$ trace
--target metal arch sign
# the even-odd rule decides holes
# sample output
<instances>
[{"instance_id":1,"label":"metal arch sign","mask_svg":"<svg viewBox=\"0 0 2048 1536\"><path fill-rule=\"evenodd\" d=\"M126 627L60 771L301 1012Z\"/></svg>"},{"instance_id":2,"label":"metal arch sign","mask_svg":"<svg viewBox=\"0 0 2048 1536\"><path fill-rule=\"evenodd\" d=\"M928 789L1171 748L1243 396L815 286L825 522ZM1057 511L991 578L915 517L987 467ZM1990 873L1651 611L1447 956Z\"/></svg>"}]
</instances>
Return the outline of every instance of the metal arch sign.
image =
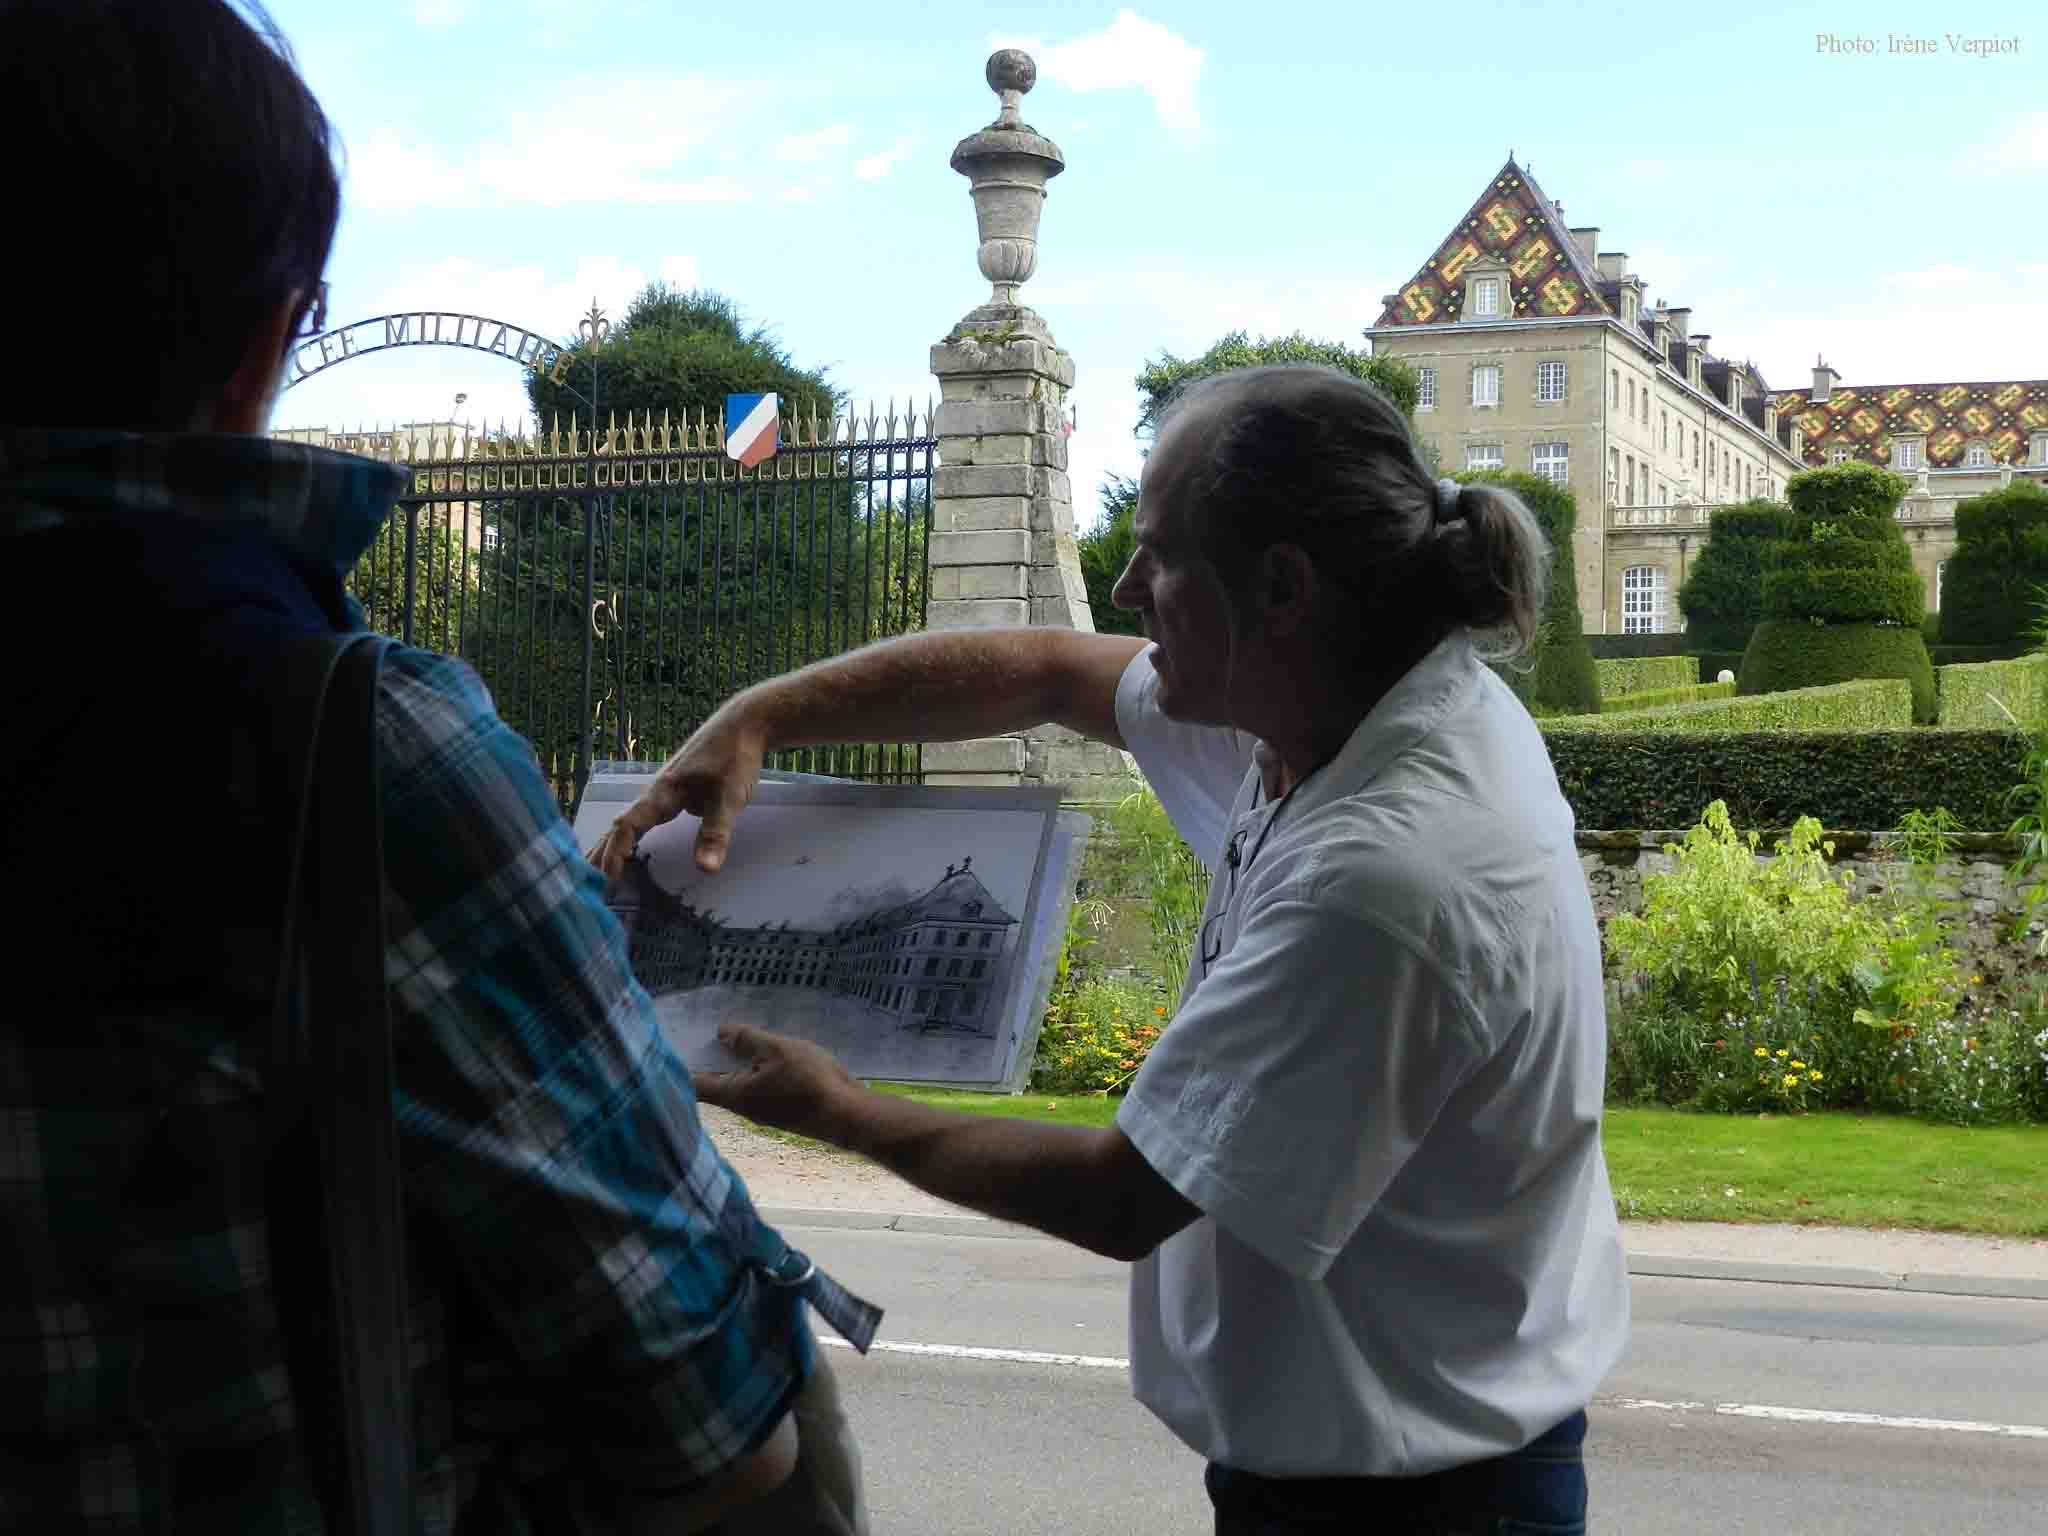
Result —
<instances>
[{"instance_id":1,"label":"metal arch sign","mask_svg":"<svg viewBox=\"0 0 2048 1536\"><path fill-rule=\"evenodd\" d=\"M460 347L504 358L560 384L575 351L539 333L498 320L460 312L418 311L378 316L333 329L301 342L288 355L284 389L352 358L394 348L420 345Z\"/></svg>"}]
</instances>

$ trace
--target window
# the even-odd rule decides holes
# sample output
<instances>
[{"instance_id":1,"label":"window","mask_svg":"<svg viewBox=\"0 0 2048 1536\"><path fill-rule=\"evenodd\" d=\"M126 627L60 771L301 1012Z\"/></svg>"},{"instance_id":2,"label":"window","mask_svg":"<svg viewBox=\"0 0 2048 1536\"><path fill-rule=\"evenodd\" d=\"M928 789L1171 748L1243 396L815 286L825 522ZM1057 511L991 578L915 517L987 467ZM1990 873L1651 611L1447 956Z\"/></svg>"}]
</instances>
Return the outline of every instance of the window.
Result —
<instances>
[{"instance_id":1,"label":"window","mask_svg":"<svg viewBox=\"0 0 2048 1536\"><path fill-rule=\"evenodd\" d=\"M1850 450L1840 447L1827 449L1826 462L1830 465L1840 464L1848 461L1850 457Z\"/></svg>"},{"instance_id":2,"label":"window","mask_svg":"<svg viewBox=\"0 0 2048 1536\"><path fill-rule=\"evenodd\" d=\"M1499 405L1501 369L1499 365L1477 365L1472 370L1471 403L1475 406L1495 406Z\"/></svg>"},{"instance_id":3,"label":"window","mask_svg":"<svg viewBox=\"0 0 2048 1536\"><path fill-rule=\"evenodd\" d=\"M1624 504L1633 504L1635 500L1636 474L1636 462L1632 455L1624 455L1623 500Z\"/></svg>"},{"instance_id":4,"label":"window","mask_svg":"<svg viewBox=\"0 0 2048 1536\"><path fill-rule=\"evenodd\" d=\"M1921 441L1917 438L1901 438L1895 442L1894 467L1901 470L1915 470L1921 467Z\"/></svg>"},{"instance_id":5,"label":"window","mask_svg":"<svg viewBox=\"0 0 2048 1536\"><path fill-rule=\"evenodd\" d=\"M1537 365L1537 392L1536 397L1539 402L1562 402L1566 397L1566 364L1558 361L1545 361Z\"/></svg>"},{"instance_id":6,"label":"window","mask_svg":"<svg viewBox=\"0 0 2048 1536\"><path fill-rule=\"evenodd\" d=\"M1616 496L1619 483L1620 467L1619 450L1610 447L1607 478L1610 501Z\"/></svg>"},{"instance_id":7,"label":"window","mask_svg":"<svg viewBox=\"0 0 2048 1536\"><path fill-rule=\"evenodd\" d=\"M1418 367L1418 386L1417 409L1434 409L1437 403L1436 396L1436 369L1432 366Z\"/></svg>"},{"instance_id":8,"label":"window","mask_svg":"<svg viewBox=\"0 0 2048 1536\"><path fill-rule=\"evenodd\" d=\"M2030 442L2030 461L2035 464L2048 464L2048 431L2032 434Z\"/></svg>"},{"instance_id":9,"label":"window","mask_svg":"<svg viewBox=\"0 0 2048 1536\"><path fill-rule=\"evenodd\" d=\"M1626 412L1632 419L1636 412L1635 380L1631 377L1626 383L1625 389L1626 407Z\"/></svg>"},{"instance_id":10,"label":"window","mask_svg":"<svg viewBox=\"0 0 2048 1536\"><path fill-rule=\"evenodd\" d=\"M1657 484L1657 505L1668 505L1669 501L1668 483L1661 480Z\"/></svg>"},{"instance_id":11,"label":"window","mask_svg":"<svg viewBox=\"0 0 2048 1536\"><path fill-rule=\"evenodd\" d=\"M1646 382L1641 395L1641 422L1646 428L1650 423L1650 391Z\"/></svg>"},{"instance_id":12,"label":"window","mask_svg":"<svg viewBox=\"0 0 2048 1536\"><path fill-rule=\"evenodd\" d=\"M1967 448L1965 461L1966 467L1979 468L1988 466L1992 460L1987 445L1980 443L1972 443Z\"/></svg>"},{"instance_id":13,"label":"window","mask_svg":"<svg viewBox=\"0 0 2048 1536\"><path fill-rule=\"evenodd\" d=\"M1610 369L1610 383L1609 404L1611 408L1619 405L1620 397L1620 390L1618 369Z\"/></svg>"},{"instance_id":14,"label":"window","mask_svg":"<svg viewBox=\"0 0 2048 1536\"><path fill-rule=\"evenodd\" d=\"M1465 468L1469 470L1498 470L1504 468L1504 450L1501 444L1468 444L1466 448Z\"/></svg>"},{"instance_id":15,"label":"window","mask_svg":"<svg viewBox=\"0 0 2048 1536\"><path fill-rule=\"evenodd\" d=\"M1569 484L1568 444L1563 442L1546 442L1533 445L1532 456L1532 469L1534 473L1560 486Z\"/></svg>"},{"instance_id":16,"label":"window","mask_svg":"<svg viewBox=\"0 0 2048 1536\"><path fill-rule=\"evenodd\" d=\"M1934 609L1939 612L1941 604L1946 564L1949 562L1945 559L1937 562L1935 574Z\"/></svg>"},{"instance_id":17,"label":"window","mask_svg":"<svg viewBox=\"0 0 2048 1536\"><path fill-rule=\"evenodd\" d=\"M1716 464L1716 444L1708 442L1706 453L1706 467L1707 477L1710 481L1714 476Z\"/></svg>"},{"instance_id":18,"label":"window","mask_svg":"<svg viewBox=\"0 0 2048 1536\"><path fill-rule=\"evenodd\" d=\"M987 949L991 947L994 934L986 931L980 935L979 948Z\"/></svg>"},{"instance_id":19,"label":"window","mask_svg":"<svg viewBox=\"0 0 2048 1536\"><path fill-rule=\"evenodd\" d=\"M1660 425L1661 439L1660 446L1663 451L1669 451L1671 445L1670 422L1668 412L1660 412ZM1681 430L1681 451L1682 449L1682 428Z\"/></svg>"},{"instance_id":20,"label":"window","mask_svg":"<svg viewBox=\"0 0 2048 1536\"><path fill-rule=\"evenodd\" d=\"M1623 573L1624 634L1662 633L1665 583L1663 568L1654 566L1628 567Z\"/></svg>"},{"instance_id":21,"label":"window","mask_svg":"<svg viewBox=\"0 0 2048 1536\"><path fill-rule=\"evenodd\" d=\"M937 957L932 957L927 960L923 975L928 977L937 976L940 962Z\"/></svg>"},{"instance_id":22,"label":"window","mask_svg":"<svg viewBox=\"0 0 2048 1536\"><path fill-rule=\"evenodd\" d=\"M1499 281L1496 277L1474 279L1472 313L1475 317L1493 317L1499 315Z\"/></svg>"},{"instance_id":23,"label":"window","mask_svg":"<svg viewBox=\"0 0 2048 1536\"><path fill-rule=\"evenodd\" d=\"M1692 467L1697 470L1700 466L1700 431L1695 428L1692 439Z\"/></svg>"}]
</instances>

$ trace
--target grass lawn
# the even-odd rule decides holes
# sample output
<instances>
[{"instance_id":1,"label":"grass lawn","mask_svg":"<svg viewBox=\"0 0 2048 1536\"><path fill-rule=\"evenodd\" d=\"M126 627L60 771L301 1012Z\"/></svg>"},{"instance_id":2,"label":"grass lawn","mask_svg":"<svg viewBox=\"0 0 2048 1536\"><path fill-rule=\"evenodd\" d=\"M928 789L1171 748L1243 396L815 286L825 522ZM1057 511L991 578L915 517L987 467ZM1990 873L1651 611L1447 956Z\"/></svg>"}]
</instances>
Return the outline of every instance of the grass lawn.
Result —
<instances>
[{"instance_id":1,"label":"grass lawn","mask_svg":"<svg viewBox=\"0 0 2048 1536\"><path fill-rule=\"evenodd\" d=\"M1611 1179L1623 1218L1896 1227L2048 1238L2048 1126L1962 1129L1898 1117L1846 1114L1740 1116L1697 1114L1665 1109L1609 1108L1604 1124ZM1118 1101L1093 1095L1028 1094L1013 1096L876 1084L877 1088L942 1108L1087 1126L1110 1124Z\"/></svg>"}]
</instances>

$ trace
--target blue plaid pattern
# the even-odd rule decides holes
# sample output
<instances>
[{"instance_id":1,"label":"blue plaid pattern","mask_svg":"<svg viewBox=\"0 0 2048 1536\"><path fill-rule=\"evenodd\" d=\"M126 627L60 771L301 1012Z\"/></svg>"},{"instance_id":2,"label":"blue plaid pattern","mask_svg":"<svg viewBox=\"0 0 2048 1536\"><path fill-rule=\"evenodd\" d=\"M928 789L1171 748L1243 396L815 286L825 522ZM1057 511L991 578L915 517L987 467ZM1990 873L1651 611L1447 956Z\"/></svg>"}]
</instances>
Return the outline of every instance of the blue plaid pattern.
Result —
<instances>
[{"instance_id":1,"label":"blue plaid pattern","mask_svg":"<svg viewBox=\"0 0 2048 1536\"><path fill-rule=\"evenodd\" d=\"M864 1346L878 1315L831 1284L759 1221L743 1184L704 1134L688 1073L660 1036L651 1002L630 975L624 938L527 744L497 717L476 675L452 657L394 646L379 703L398 1108L411 1239L412 1346L421 1507L429 1531L575 1532L615 1530L622 1492L683 1492L712 1478L763 1440L813 1367L807 1298ZM140 1002L127 1015L0 1024L0 1373L0 1529L46 1532L318 1532L325 1528L285 1361L296 1303L272 1284L261 1088L265 1020ZM32 553L37 533L182 519L199 532L252 531L340 579L386 516L402 477L369 461L261 440L0 432L0 561ZM39 868L4 868L29 839L6 826L0 868L26 891ZM12 804L7 817L62 814L64 806ZM256 934L248 970L275 963Z\"/></svg>"}]
</instances>

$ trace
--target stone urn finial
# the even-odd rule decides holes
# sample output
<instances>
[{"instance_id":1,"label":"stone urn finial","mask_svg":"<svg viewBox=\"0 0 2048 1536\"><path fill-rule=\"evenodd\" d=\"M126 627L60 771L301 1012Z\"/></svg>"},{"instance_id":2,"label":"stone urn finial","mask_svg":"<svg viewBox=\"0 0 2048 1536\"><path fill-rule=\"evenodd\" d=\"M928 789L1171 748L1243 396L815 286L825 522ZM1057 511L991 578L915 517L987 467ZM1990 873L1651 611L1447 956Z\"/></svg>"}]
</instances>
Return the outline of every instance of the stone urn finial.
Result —
<instances>
[{"instance_id":1,"label":"stone urn finial","mask_svg":"<svg viewBox=\"0 0 2048 1536\"><path fill-rule=\"evenodd\" d=\"M1021 98L1036 82L1036 66L1029 54L1017 49L1001 49L989 57L984 76L1002 105L996 122L959 142L950 158L953 169L968 177L978 225L980 272L994 284L991 299L971 319L990 309L1022 310L1015 292L1035 271L1037 234L1048 181L1064 169L1064 159L1056 144L1039 134L1021 119Z\"/></svg>"}]
</instances>

